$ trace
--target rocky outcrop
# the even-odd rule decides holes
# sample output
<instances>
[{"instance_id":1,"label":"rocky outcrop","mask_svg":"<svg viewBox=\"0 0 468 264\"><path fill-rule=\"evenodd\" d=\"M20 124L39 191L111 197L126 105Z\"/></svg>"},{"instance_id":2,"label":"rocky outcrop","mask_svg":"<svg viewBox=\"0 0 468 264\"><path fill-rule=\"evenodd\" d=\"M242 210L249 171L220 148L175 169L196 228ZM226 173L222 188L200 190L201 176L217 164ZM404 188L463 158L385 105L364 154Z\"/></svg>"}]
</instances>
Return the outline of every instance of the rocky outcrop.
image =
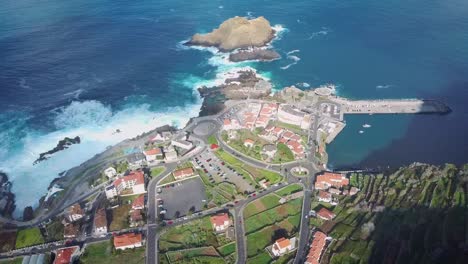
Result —
<instances>
[{"instance_id":1,"label":"rocky outcrop","mask_svg":"<svg viewBox=\"0 0 468 264\"><path fill-rule=\"evenodd\" d=\"M244 50L234 53L230 54L229 59L230 61L235 62L245 61L249 60L270 61L277 59L281 57L276 51L269 49L255 49L251 50Z\"/></svg>"},{"instance_id":2,"label":"rocky outcrop","mask_svg":"<svg viewBox=\"0 0 468 264\"><path fill-rule=\"evenodd\" d=\"M249 20L244 17L240 17L236 16L225 21L218 28L207 34L196 34L185 44L190 45L204 46L211 47L216 47L223 51L231 51L238 48L259 47L263 46L271 41L274 36L274 32L268 20L263 17L259 17L254 19Z\"/></svg>"},{"instance_id":3,"label":"rocky outcrop","mask_svg":"<svg viewBox=\"0 0 468 264\"><path fill-rule=\"evenodd\" d=\"M15 197L13 193L11 191L11 183L8 179L7 175L4 173L0 172L0 215L7 216L11 216L11 215L15 208Z\"/></svg>"},{"instance_id":4,"label":"rocky outcrop","mask_svg":"<svg viewBox=\"0 0 468 264\"><path fill-rule=\"evenodd\" d=\"M259 77L254 70L244 69L236 72L236 76L225 79L224 83L220 85L212 87L207 87L205 86L198 88L200 94L204 99L201 110L200 116L215 114L224 109L224 102L229 99L234 99L238 100L245 99L258 99L269 95L272 90L271 84L267 81Z\"/></svg>"},{"instance_id":5,"label":"rocky outcrop","mask_svg":"<svg viewBox=\"0 0 468 264\"><path fill-rule=\"evenodd\" d=\"M53 154L62 150L66 149L70 146L74 144L80 144L80 140L81 141L79 136L78 136L74 138L70 138L66 137L64 139L59 141L56 147L53 148L53 149L46 152L40 154L38 159L35 160L33 164L35 165L36 164L42 161L46 160Z\"/></svg>"}]
</instances>

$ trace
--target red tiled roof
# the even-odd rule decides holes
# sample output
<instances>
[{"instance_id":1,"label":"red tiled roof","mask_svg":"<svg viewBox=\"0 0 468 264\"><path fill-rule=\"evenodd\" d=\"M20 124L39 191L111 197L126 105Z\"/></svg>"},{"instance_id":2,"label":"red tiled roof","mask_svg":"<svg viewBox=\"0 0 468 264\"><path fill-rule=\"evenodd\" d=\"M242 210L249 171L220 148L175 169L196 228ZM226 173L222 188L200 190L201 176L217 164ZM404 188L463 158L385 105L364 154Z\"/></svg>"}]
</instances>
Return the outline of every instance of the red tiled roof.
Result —
<instances>
[{"instance_id":1,"label":"red tiled roof","mask_svg":"<svg viewBox=\"0 0 468 264\"><path fill-rule=\"evenodd\" d=\"M132 208L139 208L144 207L144 196L143 194L139 196L133 200L132 204Z\"/></svg>"},{"instance_id":2,"label":"red tiled roof","mask_svg":"<svg viewBox=\"0 0 468 264\"><path fill-rule=\"evenodd\" d=\"M185 169L180 169L173 172L174 177L176 178L181 177L190 176L194 174L194 172L192 168L183 168Z\"/></svg>"},{"instance_id":3,"label":"red tiled roof","mask_svg":"<svg viewBox=\"0 0 468 264\"><path fill-rule=\"evenodd\" d=\"M255 140L250 139L246 139L245 138L244 143L252 143L253 145L254 141Z\"/></svg>"},{"instance_id":4,"label":"red tiled roof","mask_svg":"<svg viewBox=\"0 0 468 264\"><path fill-rule=\"evenodd\" d=\"M144 184L144 173L141 171L133 171L128 175L118 179L113 183L116 187L120 185L123 182L135 181L135 184Z\"/></svg>"},{"instance_id":5,"label":"red tiled roof","mask_svg":"<svg viewBox=\"0 0 468 264\"><path fill-rule=\"evenodd\" d=\"M79 231L79 225L77 224L69 224L65 226L64 227L64 237L76 237L78 235Z\"/></svg>"},{"instance_id":6,"label":"red tiled roof","mask_svg":"<svg viewBox=\"0 0 468 264\"><path fill-rule=\"evenodd\" d=\"M318 175L316 180L315 187L319 189L324 189L330 187L328 186L333 186L339 188L340 188L349 184L349 179L348 179L344 176L341 174L337 173L325 172L324 174Z\"/></svg>"},{"instance_id":7,"label":"red tiled roof","mask_svg":"<svg viewBox=\"0 0 468 264\"><path fill-rule=\"evenodd\" d=\"M75 214L82 215L84 214L83 210L79 204L75 204L69 207L69 214Z\"/></svg>"},{"instance_id":8,"label":"red tiled roof","mask_svg":"<svg viewBox=\"0 0 468 264\"><path fill-rule=\"evenodd\" d=\"M275 241L275 246L276 244L278 248L281 249L289 247L291 244L290 240L285 238L281 238Z\"/></svg>"},{"instance_id":9,"label":"red tiled roof","mask_svg":"<svg viewBox=\"0 0 468 264\"><path fill-rule=\"evenodd\" d=\"M211 144L210 147L211 149L215 149L219 148L219 145L215 144Z\"/></svg>"},{"instance_id":10,"label":"red tiled roof","mask_svg":"<svg viewBox=\"0 0 468 264\"><path fill-rule=\"evenodd\" d=\"M231 124L231 120L229 119L224 119L223 122L224 125L230 125Z\"/></svg>"},{"instance_id":11,"label":"red tiled roof","mask_svg":"<svg viewBox=\"0 0 468 264\"><path fill-rule=\"evenodd\" d=\"M221 213L223 214L218 214L211 217L210 218L211 223L215 226L223 226L225 222L225 221L229 221L229 217L227 213Z\"/></svg>"},{"instance_id":12,"label":"red tiled roof","mask_svg":"<svg viewBox=\"0 0 468 264\"><path fill-rule=\"evenodd\" d=\"M94 219L94 223L96 228L108 227L107 226L107 221L106 212L105 208L102 208L97 210Z\"/></svg>"},{"instance_id":13,"label":"red tiled roof","mask_svg":"<svg viewBox=\"0 0 468 264\"><path fill-rule=\"evenodd\" d=\"M142 239L142 234L128 233L126 234L121 235L117 236L114 236L114 247L119 248L117 247L121 247L130 246L139 243L141 243Z\"/></svg>"},{"instance_id":14,"label":"red tiled roof","mask_svg":"<svg viewBox=\"0 0 468 264\"><path fill-rule=\"evenodd\" d=\"M326 243L326 236L323 232L317 231L314 235L314 237L308 254L306 263L311 264L319 264L320 258L323 250Z\"/></svg>"},{"instance_id":15,"label":"red tiled roof","mask_svg":"<svg viewBox=\"0 0 468 264\"><path fill-rule=\"evenodd\" d=\"M134 222L137 221L139 221L143 219L143 217L141 213L141 210L135 210L133 211L132 211L130 216L130 220Z\"/></svg>"},{"instance_id":16,"label":"red tiled roof","mask_svg":"<svg viewBox=\"0 0 468 264\"><path fill-rule=\"evenodd\" d=\"M331 194L327 192L323 191L319 191L319 198L326 199L331 199Z\"/></svg>"},{"instance_id":17,"label":"red tiled roof","mask_svg":"<svg viewBox=\"0 0 468 264\"><path fill-rule=\"evenodd\" d=\"M329 210L325 208L321 208L317 214L319 216L323 218L328 220L332 220L335 216L335 214Z\"/></svg>"},{"instance_id":18,"label":"red tiled roof","mask_svg":"<svg viewBox=\"0 0 468 264\"><path fill-rule=\"evenodd\" d=\"M54 261L54 264L67 264L71 263L71 259L73 254L78 248L78 246L74 246L74 247L63 248L56 251L56 257Z\"/></svg>"},{"instance_id":19,"label":"red tiled roof","mask_svg":"<svg viewBox=\"0 0 468 264\"><path fill-rule=\"evenodd\" d=\"M160 148L155 148L144 152L145 155L157 155L162 154L162 152Z\"/></svg>"}]
</instances>

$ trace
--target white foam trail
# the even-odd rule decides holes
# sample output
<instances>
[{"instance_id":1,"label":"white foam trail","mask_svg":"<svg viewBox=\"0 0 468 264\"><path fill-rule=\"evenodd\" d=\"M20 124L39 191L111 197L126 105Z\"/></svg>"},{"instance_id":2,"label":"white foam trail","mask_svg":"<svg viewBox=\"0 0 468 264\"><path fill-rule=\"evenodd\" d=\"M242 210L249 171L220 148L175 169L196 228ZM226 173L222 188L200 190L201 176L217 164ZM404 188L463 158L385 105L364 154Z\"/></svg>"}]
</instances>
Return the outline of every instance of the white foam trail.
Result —
<instances>
[{"instance_id":1,"label":"white foam trail","mask_svg":"<svg viewBox=\"0 0 468 264\"><path fill-rule=\"evenodd\" d=\"M86 90L81 88L79 89L78 89L72 92L66 93L65 92L64 96L69 97L71 97L76 100L79 99L80 95L86 91Z\"/></svg>"},{"instance_id":2,"label":"white foam trail","mask_svg":"<svg viewBox=\"0 0 468 264\"><path fill-rule=\"evenodd\" d=\"M254 12L248 11L247 12L247 18L249 19L253 19L254 18L253 13Z\"/></svg>"},{"instance_id":3,"label":"white foam trail","mask_svg":"<svg viewBox=\"0 0 468 264\"><path fill-rule=\"evenodd\" d=\"M60 172L65 171L82 163L97 154L103 151L108 147L128 138L131 138L162 125L169 124L183 127L191 116L197 116L201 105L201 101L199 97L196 103L180 107L166 108L156 112L150 110L150 106L145 104L124 109L119 111L115 111L97 101L74 102L58 112L54 123L60 130L50 133L44 134L38 131L33 131L29 133L21 140L24 147L14 152L9 153L0 159L0 170L6 172L13 183L12 190L16 197L17 209L14 216L19 216L25 206L33 205L37 206L39 198L47 193L47 188L52 180L57 177ZM57 142L65 137L74 137L80 136L81 142L57 153L50 158L33 166L33 161L39 157L30 153L41 153L49 150L56 146ZM121 133L114 133L116 129L120 129Z\"/></svg>"},{"instance_id":4,"label":"white foam trail","mask_svg":"<svg viewBox=\"0 0 468 264\"><path fill-rule=\"evenodd\" d=\"M287 55L293 54L301 51L297 49L295 50L294 50L287 52Z\"/></svg>"},{"instance_id":5,"label":"white foam trail","mask_svg":"<svg viewBox=\"0 0 468 264\"><path fill-rule=\"evenodd\" d=\"M287 53L287 59L292 60L293 62L285 66L279 67L283 70L289 69L292 66L296 64L300 61L300 59L299 57L295 55L290 55L293 54L300 52L300 50L293 50L288 52Z\"/></svg>"},{"instance_id":6,"label":"white foam trail","mask_svg":"<svg viewBox=\"0 0 468 264\"><path fill-rule=\"evenodd\" d=\"M225 7L221 5L217 7L220 9L223 9Z\"/></svg>"},{"instance_id":7,"label":"white foam trail","mask_svg":"<svg viewBox=\"0 0 468 264\"><path fill-rule=\"evenodd\" d=\"M376 89L387 89L392 87L395 85L388 84L386 85L378 85L377 84Z\"/></svg>"},{"instance_id":8,"label":"white foam trail","mask_svg":"<svg viewBox=\"0 0 468 264\"><path fill-rule=\"evenodd\" d=\"M27 83L25 78L21 78L19 81L19 86L24 89L28 89L29 90L33 88L29 85Z\"/></svg>"},{"instance_id":9,"label":"white foam trail","mask_svg":"<svg viewBox=\"0 0 468 264\"><path fill-rule=\"evenodd\" d=\"M331 31L330 29L326 27L321 27L323 28L319 31L312 33L308 38L308 40L313 39L319 36L321 36L328 35Z\"/></svg>"}]
</instances>

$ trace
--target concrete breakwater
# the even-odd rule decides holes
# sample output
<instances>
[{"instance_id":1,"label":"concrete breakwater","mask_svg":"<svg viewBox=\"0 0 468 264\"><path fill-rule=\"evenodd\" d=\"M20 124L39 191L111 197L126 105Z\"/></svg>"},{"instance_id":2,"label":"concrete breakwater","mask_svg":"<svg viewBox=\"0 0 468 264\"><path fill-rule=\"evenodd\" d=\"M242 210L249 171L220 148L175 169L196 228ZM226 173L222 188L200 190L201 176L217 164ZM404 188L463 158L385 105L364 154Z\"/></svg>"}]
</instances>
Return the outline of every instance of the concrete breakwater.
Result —
<instances>
[{"instance_id":1,"label":"concrete breakwater","mask_svg":"<svg viewBox=\"0 0 468 264\"><path fill-rule=\"evenodd\" d=\"M342 105L342 114L446 114L452 111L450 108L440 101L434 100L406 99L366 100L349 100L337 97L335 98L329 98L333 101Z\"/></svg>"}]
</instances>

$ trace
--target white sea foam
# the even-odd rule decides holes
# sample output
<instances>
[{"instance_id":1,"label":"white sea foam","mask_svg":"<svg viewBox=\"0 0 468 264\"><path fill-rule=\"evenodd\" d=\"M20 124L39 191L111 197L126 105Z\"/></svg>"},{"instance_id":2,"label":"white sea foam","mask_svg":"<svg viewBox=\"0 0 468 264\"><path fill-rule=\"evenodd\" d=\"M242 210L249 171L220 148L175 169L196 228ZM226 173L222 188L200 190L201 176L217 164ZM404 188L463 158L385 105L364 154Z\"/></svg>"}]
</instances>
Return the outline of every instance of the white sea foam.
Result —
<instances>
[{"instance_id":1,"label":"white sea foam","mask_svg":"<svg viewBox=\"0 0 468 264\"><path fill-rule=\"evenodd\" d=\"M133 137L162 125L170 124L182 127L188 122L189 118L198 114L201 104L200 98L195 104L178 107L162 109L156 112L151 110L149 105L140 105L116 111L97 101L74 102L56 112L54 123L59 129L51 133L42 133L38 131L32 131L20 140L24 147L1 157L0 162L0 169L8 174L13 183L12 191L16 194L17 210L14 215L19 216L23 208L30 205L37 205L38 199L47 193L47 188L50 182L61 172L78 165L97 154L105 150L107 146L115 144L125 139ZM66 137L74 137L79 135L81 139L81 144L73 145L69 148L53 155L47 160L41 162L34 166L33 163L40 153L47 151L55 147L58 141ZM114 133L117 128L122 133Z\"/></svg>"},{"instance_id":2,"label":"white sea foam","mask_svg":"<svg viewBox=\"0 0 468 264\"><path fill-rule=\"evenodd\" d=\"M64 96L68 97L72 97L73 99L78 100L82 93L83 94L86 90L82 88L79 89L75 90L76 91L69 92L64 94Z\"/></svg>"},{"instance_id":3,"label":"white sea foam","mask_svg":"<svg viewBox=\"0 0 468 264\"><path fill-rule=\"evenodd\" d=\"M314 32L308 37L308 40L313 39L319 36L321 36L328 35L331 31L330 29L326 27L322 27L322 29L320 31Z\"/></svg>"},{"instance_id":4,"label":"white sea foam","mask_svg":"<svg viewBox=\"0 0 468 264\"><path fill-rule=\"evenodd\" d=\"M376 89L387 89L392 87L395 85L389 84L385 85L378 85L377 84Z\"/></svg>"},{"instance_id":5,"label":"white sea foam","mask_svg":"<svg viewBox=\"0 0 468 264\"><path fill-rule=\"evenodd\" d=\"M293 61L289 64L285 66L279 67L283 70L289 69L292 66L296 64L300 61L300 58L297 56L291 54L295 54L301 51L299 50L294 50L287 52L287 59L291 60Z\"/></svg>"},{"instance_id":6,"label":"white sea foam","mask_svg":"<svg viewBox=\"0 0 468 264\"><path fill-rule=\"evenodd\" d=\"M280 24L275 24L277 25L272 26L272 28L275 32L275 39L274 37L273 41L277 40L281 40L283 35L289 31L289 29Z\"/></svg>"},{"instance_id":7,"label":"white sea foam","mask_svg":"<svg viewBox=\"0 0 468 264\"><path fill-rule=\"evenodd\" d=\"M247 12L247 18L249 19L253 19L254 18L253 13L254 12L248 11Z\"/></svg>"},{"instance_id":8,"label":"white sea foam","mask_svg":"<svg viewBox=\"0 0 468 264\"><path fill-rule=\"evenodd\" d=\"M223 9L225 7L221 5L217 7L220 9Z\"/></svg>"}]
</instances>

